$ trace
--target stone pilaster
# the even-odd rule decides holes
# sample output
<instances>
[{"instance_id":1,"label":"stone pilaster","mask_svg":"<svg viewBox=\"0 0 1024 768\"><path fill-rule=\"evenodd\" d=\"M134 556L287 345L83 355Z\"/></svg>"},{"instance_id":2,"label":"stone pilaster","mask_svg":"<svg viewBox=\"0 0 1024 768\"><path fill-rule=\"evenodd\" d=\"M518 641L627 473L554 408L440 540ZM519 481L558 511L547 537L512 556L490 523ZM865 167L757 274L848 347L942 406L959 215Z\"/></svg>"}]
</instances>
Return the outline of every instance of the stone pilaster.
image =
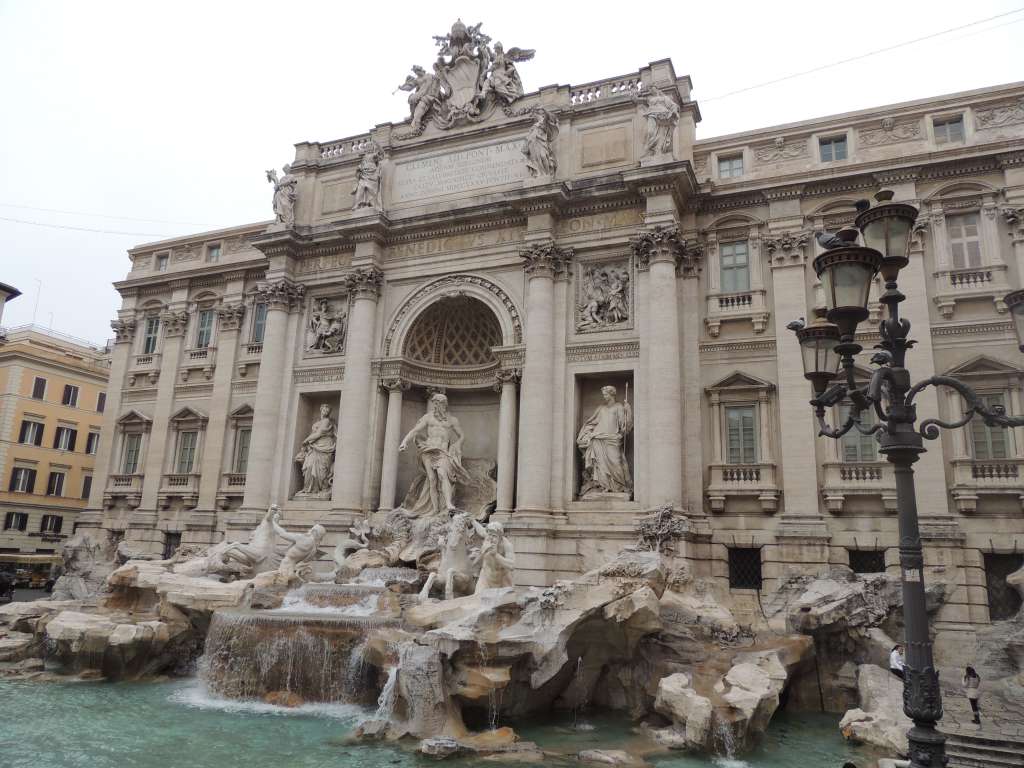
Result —
<instances>
[{"instance_id":1,"label":"stone pilaster","mask_svg":"<svg viewBox=\"0 0 1024 768\"><path fill-rule=\"evenodd\" d=\"M549 514L551 507L551 478L552 444L550 425L553 406L554 320L554 277L565 270L573 255L572 249L562 249L549 240L535 243L521 252L527 277L527 313L524 339L525 353L520 410L517 515Z\"/></svg>"},{"instance_id":2,"label":"stone pilaster","mask_svg":"<svg viewBox=\"0 0 1024 768\"><path fill-rule=\"evenodd\" d=\"M684 497L688 515L692 517L704 516L704 471L706 460L703 450L705 439L702 417L702 394L699 348L701 337L701 302L699 272L693 259L702 257L702 250L696 246L689 246L688 251L692 266L682 271L681 324L681 356L683 416L683 437L686 450L683 455L684 469Z\"/></svg>"},{"instance_id":3,"label":"stone pilaster","mask_svg":"<svg viewBox=\"0 0 1024 768\"><path fill-rule=\"evenodd\" d=\"M653 448L649 455L648 506L655 507L668 505L678 509L683 505L682 412L681 345L678 309L677 270L689 281L699 272L700 254L695 251L688 253L675 225L658 225L631 238L631 244L639 269L648 271L648 337L641 342L649 345L647 378L650 408L657 411L659 417L649 420L647 439Z\"/></svg>"},{"instance_id":4,"label":"stone pilaster","mask_svg":"<svg viewBox=\"0 0 1024 768\"><path fill-rule=\"evenodd\" d=\"M403 394L409 387L408 383L399 378L391 378L382 380L382 385L388 392L387 407L381 476L379 509L382 511L394 508L396 498L399 451L398 447L402 438L401 425Z\"/></svg>"},{"instance_id":5,"label":"stone pilaster","mask_svg":"<svg viewBox=\"0 0 1024 768\"><path fill-rule=\"evenodd\" d=\"M271 502L270 497L272 479L275 471L274 456L279 437L277 431L284 385L283 373L287 353L287 332L289 313L299 310L305 290L304 286L283 278L273 282L261 283L257 289L257 302L267 303L267 313L253 415L253 423L242 512L261 516Z\"/></svg>"},{"instance_id":6,"label":"stone pilaster","mask_svg":"<svg viewBox=\"0 0 1024 768\"><path fill-rule=\"evenodd\" d=\"M517 383L521 375L520 370L504 369L497 372L495 388L500 392L497 462L497 495L496 512L509 513L514 508L517 414L518 401L517 396Z\"/></svg>"},{"instance_id":7,"label":"stone pilaster","mask_svg":"<svg viewBox=\"0 0 1024 768\"><path fill-rule=\"evenodd\" d=\"M375 266L358 267L346 277L346 281L353 300L349 321L344 381L342 385L339 424L340 439L337 447L332 502L332 510L356 516L364 512L363 489L368 456L367 446L374 385L371 368L376 319L377 304L383 281L383 273Z\"/></svg>"},{"instance_id":8,"label":"stone pilaster","mask_svg":"<svg viewBox=\"0 0 1024 768\"><path fill-rule=\"evenodd\" d=\"M1014 264L1016 268L1016 284L1012 287L1019 288L1024 285L1024 207L1003 207L1002 213L1009 230L1013 253Z\"/></svg>"}]
</instances>

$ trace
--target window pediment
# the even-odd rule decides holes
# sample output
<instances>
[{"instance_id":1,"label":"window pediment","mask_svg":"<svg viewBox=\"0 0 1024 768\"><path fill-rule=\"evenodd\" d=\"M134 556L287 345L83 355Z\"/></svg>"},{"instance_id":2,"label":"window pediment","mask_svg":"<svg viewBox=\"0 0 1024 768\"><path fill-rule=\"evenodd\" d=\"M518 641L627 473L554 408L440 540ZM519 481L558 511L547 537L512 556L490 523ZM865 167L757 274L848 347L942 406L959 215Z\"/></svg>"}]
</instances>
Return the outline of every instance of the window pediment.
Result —
<instances>
[{"instance_id":1,"label":"window pediment","mask_svg":"<svg viewBox=\"0 0 1024 768\"><path fill-rule=\"evenodd\" d=\"M706 388L706 392L719 394L730 393L740 393L769 392L775 389L775 384L758 377L739 371L735 371L720 381Z\"/></svg>"},{"instance_id":2,"label":"window pediment","mask_svg":"<svg viewBox=\"0 0 1024 768\"><path fill-rule=\"evenodd\" d=\"M205 427L209 417L190 407L184 407L171 416L169 421L173 428L180 430L191 428L200 428Z\"/></svg>"},{"instance_id":3,"label":"window pediment","mask_svg":"<svg viewBox=\"0 0 1024 768\"><path fill-rule=\"evenodd\" d=\"M152 425L153 420L136 410L132 410L119 418L116 423L121 431L149 431Z\"/></svg>"},{"instance_id":4,"label":"window pediment","mask_svg":"<svg viewBox=\"0 0 1024 768\"><path fill-rule=\"evenodd\" d=\"M1011 376L1018 376L1024 374L1023 370L1011 364L986 355L979 355L947 371L944 375L956 377Z\"/></svg>"}]
</instances>

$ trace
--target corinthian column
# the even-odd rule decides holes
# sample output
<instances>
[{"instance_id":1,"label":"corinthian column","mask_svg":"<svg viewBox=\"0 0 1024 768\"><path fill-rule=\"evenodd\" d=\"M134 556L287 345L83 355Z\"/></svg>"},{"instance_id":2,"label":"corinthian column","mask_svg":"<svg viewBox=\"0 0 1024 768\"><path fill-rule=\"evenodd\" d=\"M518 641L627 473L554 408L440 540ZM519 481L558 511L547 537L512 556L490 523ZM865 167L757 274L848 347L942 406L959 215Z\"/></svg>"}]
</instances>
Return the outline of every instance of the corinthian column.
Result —
<instances>
[{"instance_id":1,"label":"corinthian column","mask_svg":"<svg viewBox=\"0 0 1024 768\"><path fill-rule=\"evenodd\" d=\"M332 492L332 510L356 514L363 514L363 501L364 474L367 465L368 437L374 383L371 374L371 366L377 303L383 281L383 274L377 267L369 266L356 269L346 277L349 290L353 297L346 347L345 373L342 387L339 420L339 441L337 446L334 481Z\"/></svg>"},{"instance_id":2,"label":"corinthian column","mask_svg":"<svg viewBox=\"0 0 1024 768\"><path fill-rule=\"evenodd\" d=\"M394 507L397 485L398 461L398 448L401 438L401 422L403 393L410 385L399 378L383 380L382 385L388 392L388 400L385 427L381 477L379 510L389 510Z\"/></svg>"},{"instance_id":3,"label":"corinthian column","mask_svg":"<svg viewBox=\"0 0 1024 768\"><path fill-rule=\"evenodd\" d=\"M264 512L270 503L270 495L275 449L282 436L278 434L277 425L282 406L281 402L284 384L283 371L285 367L288 314L300 308L305 286L284 279L271 283L263 283L258 286L256 302L266 302L267 314L253 416L253 420L242 512Z\"/></svg>"},{"instance_id":4,"label":"corinthian column","mask_svg":"<svg viewBox=\"0 0 1024 768\"><path fill-rule=\"evenodd\" d=\"M509 512L513 509L515 481L517 412L517 382L520 376L520 371L512 369L504 369L497 372L495 388L500 392L497 464L497 491L496 512Z\"/></svg>"},{"instance_id":5,"label":"corinthian column","mask_svg":"<svg viewBox=\"0 0 1024 768\"><path fill-rule=\"evenodd\" d=\"M517 513L549 513L551 505L551 466L552 458L551 417L553 405L554 319L554 276L566 269L573 254L572 249L560 249L551 240L533 244L521 252L527 277L527 313L524 339L525 353L521 398L519 458L517 463L518 477L518 496Z\"/></svg>"},{"instance_id":6,"label":"corinthian column","mask_svg":"<svg viewBox=\"0 0 1024 768\"><path fill-rule=\"evenodd\" d=\"M649 505L680 507L683 501L682 421L679 318L676 279L678 267L686 275L697 271L697 258L693 253L688 257L676 227L659 225L632 238L631 243L639 269L649 271L648 354L648 389L652 416L649 420L648 435L643 437L651 447L649 454ZM698 393L687 393L694 398Z\"/></svg>"}]
</instances>

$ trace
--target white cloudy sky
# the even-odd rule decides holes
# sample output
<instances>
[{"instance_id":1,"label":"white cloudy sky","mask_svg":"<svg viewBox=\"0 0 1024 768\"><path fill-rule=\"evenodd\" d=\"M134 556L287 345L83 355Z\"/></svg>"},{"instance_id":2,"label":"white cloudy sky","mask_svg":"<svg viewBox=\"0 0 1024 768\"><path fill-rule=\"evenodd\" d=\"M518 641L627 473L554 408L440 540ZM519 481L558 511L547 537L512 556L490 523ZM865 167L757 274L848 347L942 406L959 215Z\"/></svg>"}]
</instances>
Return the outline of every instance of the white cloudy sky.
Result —
<instances>
[{"instance_id":1,"label":"white cloudy sky","mask_svg":"<svg viewBox=\"0 0 1024 768\"><path fill-rule=\"evenodd\" d=\"M4 310L4 326L32 322L101 342L120 300L109 284L127 273L126 248L141 242L269 218L270 191L262 171L291 159L295 141L339 139L406 116L406 93L391 94L413 63L430 63L435 50L430 35L444 34L457 15L510 46L536 48L536 59L519 67L527 90L554 83L575 84L634 71L650 61L670 56L679 74L690 73L704 119L697 129L701 138L801 119L1024 79L1024 0L803 2L669 1L456 3L440 0L425 2L205 2L0 0L0 279L25 293ZM737 90L1001 15L992 20L784 82L729 96Z\"/></svg>"}]
</instances>

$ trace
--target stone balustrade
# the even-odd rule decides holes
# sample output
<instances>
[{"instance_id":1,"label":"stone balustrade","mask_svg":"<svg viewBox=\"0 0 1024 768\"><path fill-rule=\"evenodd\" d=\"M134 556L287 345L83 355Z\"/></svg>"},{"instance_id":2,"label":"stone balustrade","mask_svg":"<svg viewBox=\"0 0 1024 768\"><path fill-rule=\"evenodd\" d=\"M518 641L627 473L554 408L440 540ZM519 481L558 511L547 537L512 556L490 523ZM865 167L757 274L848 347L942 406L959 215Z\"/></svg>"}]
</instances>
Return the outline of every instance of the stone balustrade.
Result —
<instances>
[{"instance_id":1,"label":"stone balustrade","mask_svg":"<svg viewBox=\"0 0 1024 768\"><path fill-rule=\"evenodd\" d=\"M705 323L710 337L718 337L722 322L734 320L750 320L755 333L762 333L767 325L769 314L766 304L766 291L762 289L753 289L748 291L728 293L712 293L707 295Z\"/></svg>"},{"instance_id":2,"label":"stone balustrade","mask_svg":"<svg viewBox=\"0 0 1024 768\"><path fill-rule=\"evenodd\" d=\"M710 474L710 482L707 489L707 495L713 512L725 512L728 498L747 498L756 500L764 513L773 513L777 509L779 493L776 475L776 465L772 463L759 463L757 464L713 464L709 466Z\"/></svg>"},{"instance_id":3,"label":"stone balustrade","mask_svg":"<svg viewBox=\"0 0 1024 768\"><path fill-rule=\"evenodd\" d=\"M162 475L161 487L158 496L158 503L164 509L168 508L172 499L181 498L183 507L190 508L196 506L198 499L200 477L199 473L172 473Z\"/></svg>"},{"instance_id":4,"label":"stone balustrade","mask_svg":"<svg viewBox=\"0 0 1024 768\"><path fill-rule=\"evenodd\" d=\"M1007 272L1008 268L1006 264L995 264L978 268L954 269L937 271L934 275L936 283L935 302L944 319L952 318L957 302L969 299L989 298L993 300L997 312L1001 314L1007 311L1003 298L1010 289Z\"/></svg>"},{"instance_id":5,"label":"stone balustrade","mask_svg":"<svg viewBox=\"0 0 1024 768\"><path fill-rule=\"evenodd\" d=\"M963 513L973 513L977 511L979 498L983 496L1018 496L1024 504L1024 484L1022 467L1024 458L1009 458L993 460L955 459L952 463L954 476L952 494L958 510Z\"/></svg>"},{"instance_id":6,"label":"stone balustrade","mask_svg":"<svg viewBox=\"0 0 1024 768\"><path fill-rule=\"evenodd\" d=\"M570 91L570 102L574 105L583 105L614 97L623 96L631 97L640 94L644 87L640 74L633 74L594 82L578 86L572 87Z\"/></svg>"},{"instance_id":7,"label":"stone balustrade","mask_svg":"<svg viewBox=\"0 0 1024 768\"><path fill-rule=\"evenodd\" d=\"M368 134L357 136L320 144L320 157L325 160L342 159L352 156L357 157L366 151L370 144L372 137Z\"/></svg>"},{"instance_id":8,"label":"stone balustrade","mask_svg":"<svg viewBox=\"0 0 1024 768\"><path fill-rule=\"evenodd\" d=\"M841 513L848 499L852 497L872 497L880 500L882 508L887 512L894 513L897 509L895 475L891 464L885 461L856 463L828 462L824 464L824 479L822 491L828 510L833 513Z\"/></svg>"}]
</instances>

